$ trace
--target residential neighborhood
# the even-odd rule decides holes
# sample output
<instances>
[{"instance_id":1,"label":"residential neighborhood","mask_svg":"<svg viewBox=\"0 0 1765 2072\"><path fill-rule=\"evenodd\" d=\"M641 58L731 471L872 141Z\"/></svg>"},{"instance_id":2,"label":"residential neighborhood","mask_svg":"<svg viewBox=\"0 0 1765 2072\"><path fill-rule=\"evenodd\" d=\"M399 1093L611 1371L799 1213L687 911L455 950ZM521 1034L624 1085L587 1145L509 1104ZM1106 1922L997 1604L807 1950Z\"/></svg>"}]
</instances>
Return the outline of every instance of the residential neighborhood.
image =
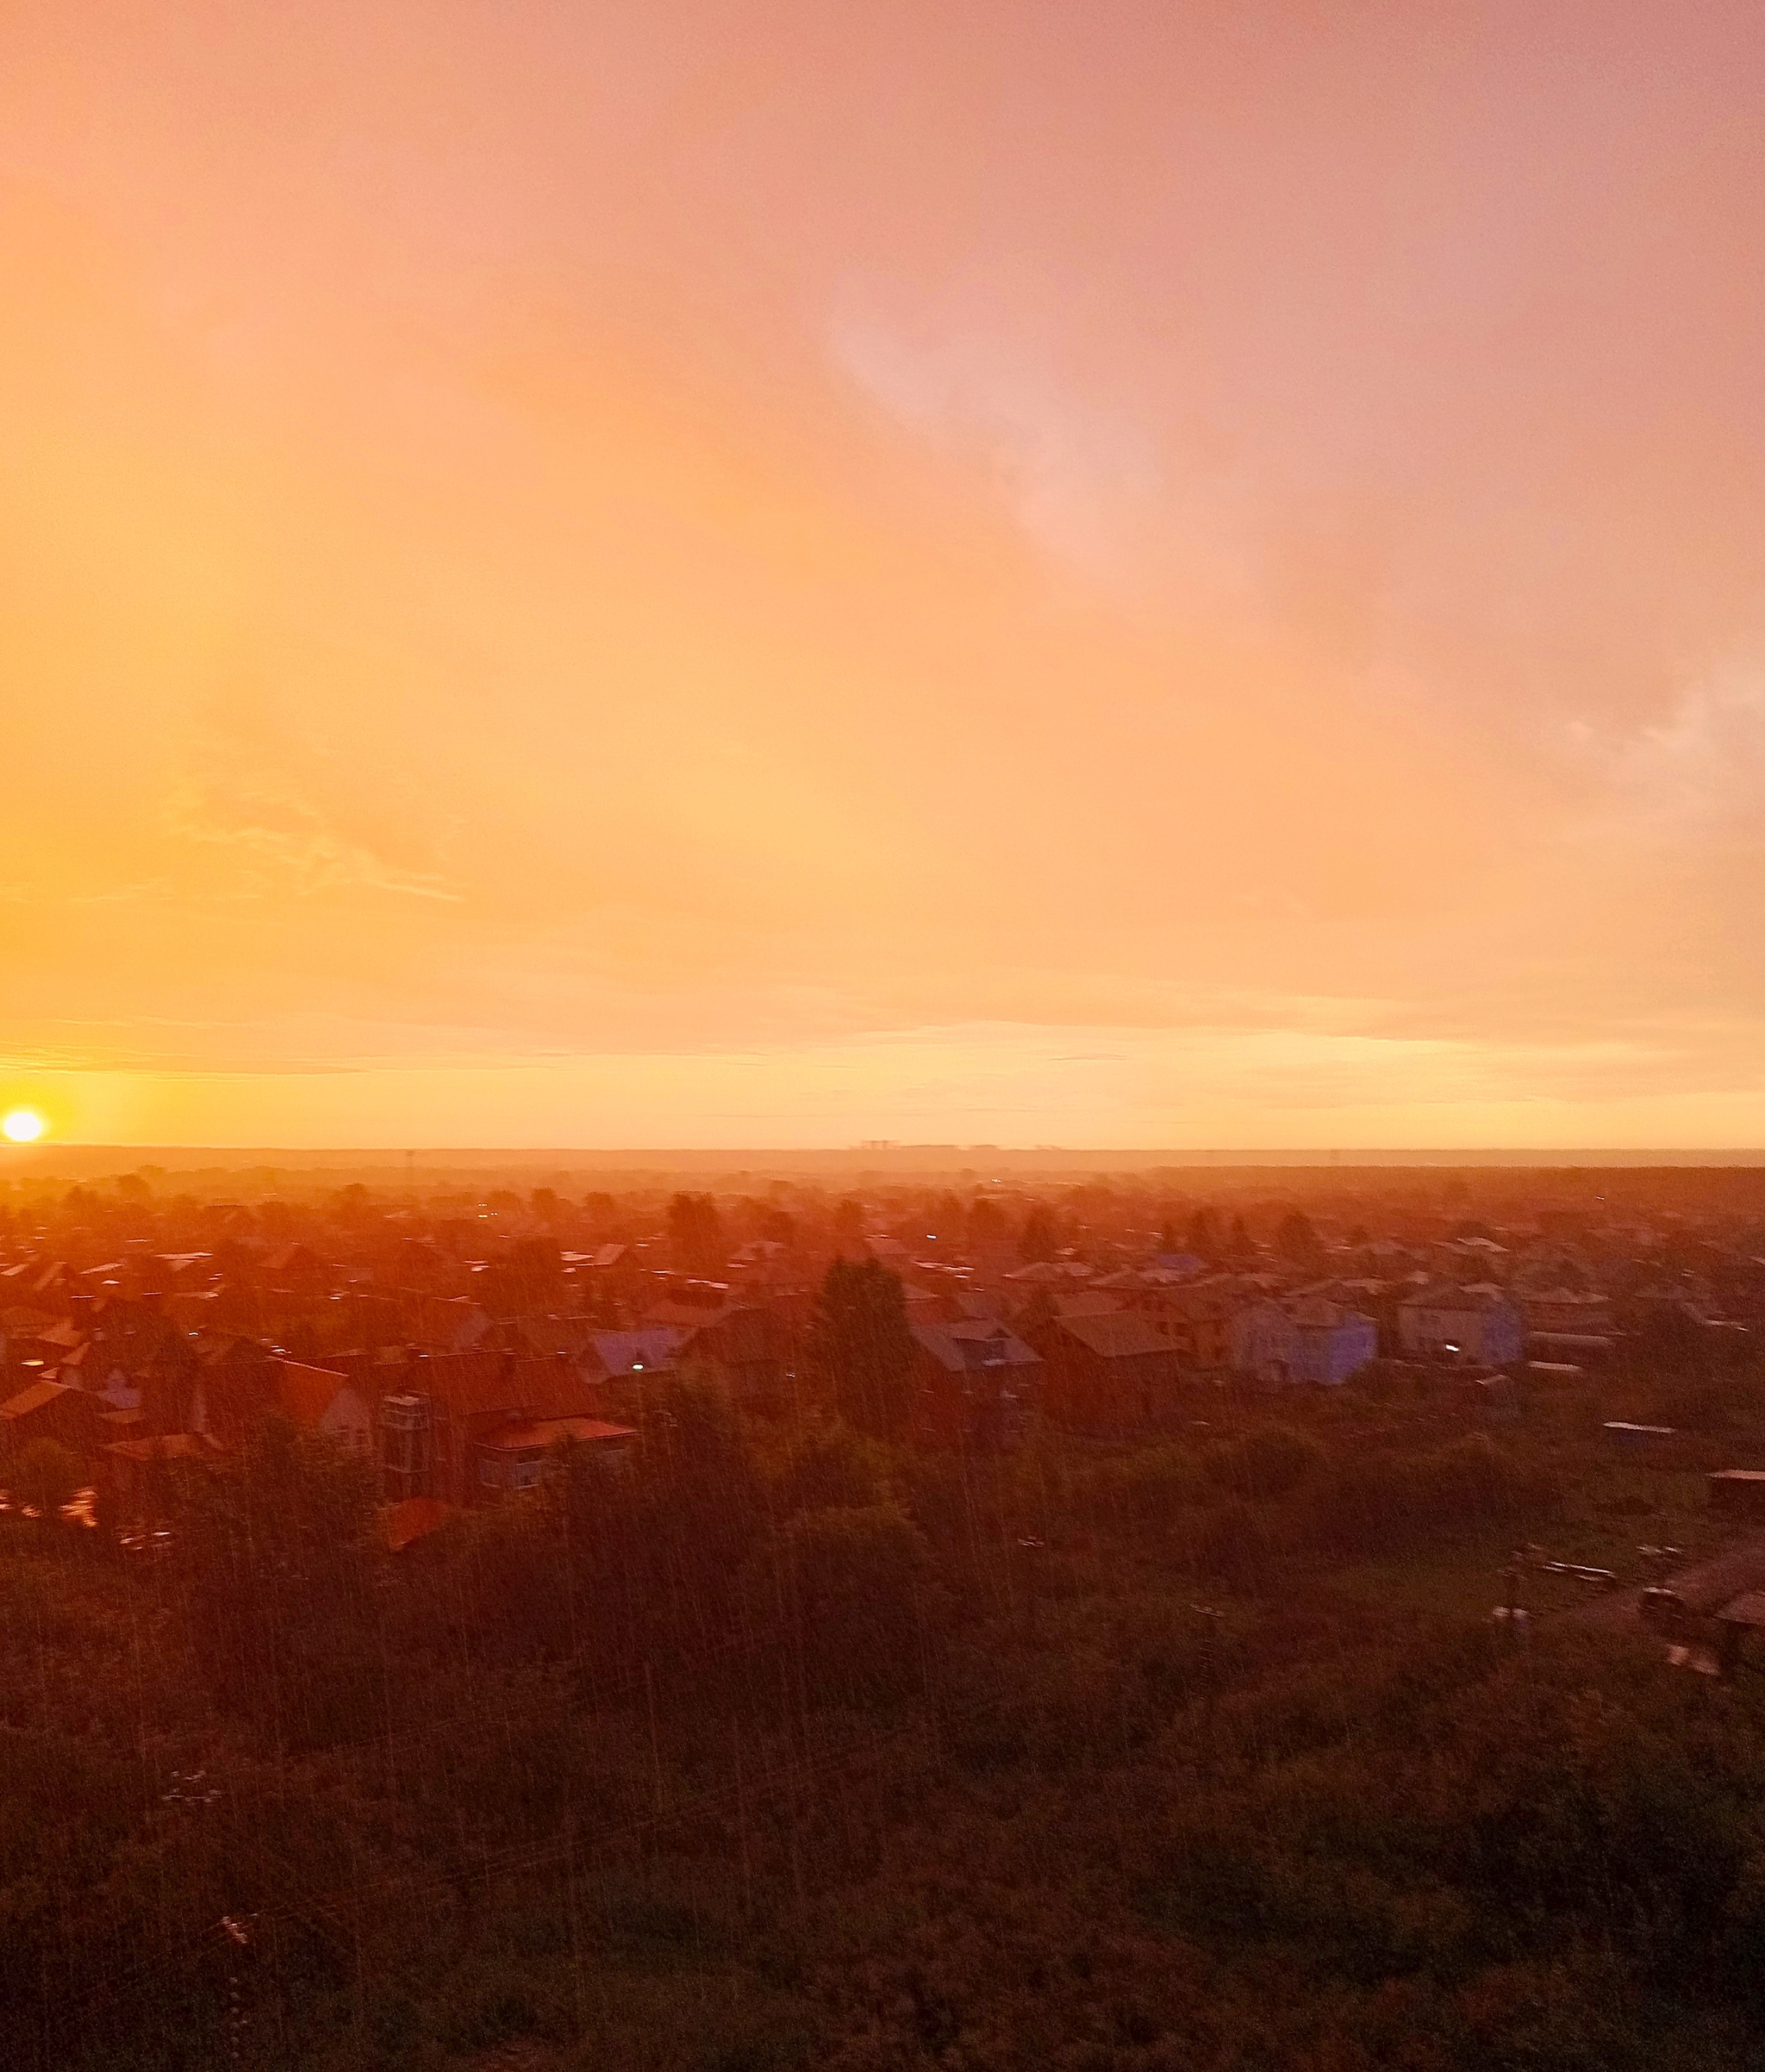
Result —
<instances>
[{"instance_id":1,"label":"residential neighborhood","mask_svg":"<svg viewBox=\"0 0 1765 2072\"><path fill-rule=\"evenodd\" d=\"M1384 1374L1494 1381L1611 1370L1642 1345L1733 1346L1765 1321L1765 1236L1742 1215L1679 1210L1643 1218L1553 1198L1547 1175L1474 1205L1463 1189L1405 1187L1301 1205L1292 1183L1202 1199L1188 1174L1182 1187L1102 1180L1036 1191L976 1181L932 1189L859 1182L845 1191L775 1179L754 1192L492 1187L419 1196L359 1183L300 1196L196 1201L134 1176L9 1204L0 1254L0 1474L38 1440L58 1446L114 1507L140 1502L143 1465L157 1458L224 1464L276 1419L371 1462L395 1530L495 1504L533 1487L560 1445L587 1447L614 1464L640 1435L662 1384L690 1376L754 1416L798 1419L822 1399L814 1333L831 1263L862 1260L898 1295L906 1395L893 1436L926 1450L1009 1451L1033 1428L1106 1446L1203 1426L1219 1391L1276 1401Z\"/></svg>"}]
</instances>

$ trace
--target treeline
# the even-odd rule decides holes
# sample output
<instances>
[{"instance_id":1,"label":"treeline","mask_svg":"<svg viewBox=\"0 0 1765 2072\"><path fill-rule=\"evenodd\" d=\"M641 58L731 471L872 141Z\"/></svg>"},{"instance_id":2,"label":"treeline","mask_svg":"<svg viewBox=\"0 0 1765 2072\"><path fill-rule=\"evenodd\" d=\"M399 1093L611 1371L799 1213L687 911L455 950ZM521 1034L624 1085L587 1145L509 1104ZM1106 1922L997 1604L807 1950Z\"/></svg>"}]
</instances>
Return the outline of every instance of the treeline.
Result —
<instances>
[{"instance_id":1,"label":"treeline","mask_svg":"<svg viewBox=\"0 0 1765 2072\"><path fill-rule=\"evenodd\" d=\"M1481 1534L1537 1531L1559 1500L1560 1465L1481 1434L1403 1436L1340 1403L1314 1419L1222 1416L1181 1445L1088 1453L1049 1433L1007 1457L919 1453L860 1432L827 1406L797 1426L747 1421L712 1390L684 1382L657 1393L627 1465L568 1448L532 1496L458 1520L396 1556L383 1548L371 1473L321 1443L273 1426L234 1474L167 1482L164 1552L124 1553L89 1529L0 1519L0 2062L22 2067L455 2066L518 2042L543 2063L670 2068L1732 2068L1756 2063L1765 1918L1765 1715L1745 1682L1715 1687L1549 1629L1516 1655L1486 1622L1455 1624L1333 1587L1338 1563L1406 1559Z\"/></svg>"}]
</instances>

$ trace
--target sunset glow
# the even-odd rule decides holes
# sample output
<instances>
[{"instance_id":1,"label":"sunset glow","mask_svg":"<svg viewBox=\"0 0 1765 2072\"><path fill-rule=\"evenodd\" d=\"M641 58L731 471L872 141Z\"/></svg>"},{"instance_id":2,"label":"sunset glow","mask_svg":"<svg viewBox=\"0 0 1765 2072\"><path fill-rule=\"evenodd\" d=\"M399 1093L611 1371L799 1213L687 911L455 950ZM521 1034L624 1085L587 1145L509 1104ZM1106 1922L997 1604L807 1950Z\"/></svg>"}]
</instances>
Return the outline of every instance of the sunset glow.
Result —
<instances>
[{"instance_id":1,"label":"sunset glow","mask_svg":"<svg viewBox=\"0 0 1765 2072\"><path fill-rule=\"evenodd\" d=\"M0 1063L43 1087L62 1140L132 1144L842 1145L864 1139L1110 1145L1724 1145L1765 1144L1765 814L1760 97L1765 49L1753 8L1565 4L1319 10L1006 4L552 6L536 0L158 8L20 0L0 25L1 645L12 781L0 830Z\"/></svg>"}]
</instances>

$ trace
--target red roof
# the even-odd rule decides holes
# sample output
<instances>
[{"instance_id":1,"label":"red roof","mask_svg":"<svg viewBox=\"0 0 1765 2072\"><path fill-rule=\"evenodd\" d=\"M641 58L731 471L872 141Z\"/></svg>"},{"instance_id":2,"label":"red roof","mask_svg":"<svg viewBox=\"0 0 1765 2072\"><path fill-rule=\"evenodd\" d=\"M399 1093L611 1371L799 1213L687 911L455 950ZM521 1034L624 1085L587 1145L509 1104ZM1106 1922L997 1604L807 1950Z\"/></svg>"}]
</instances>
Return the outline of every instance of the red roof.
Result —
<instances>
[{"instance_id":1,"label":"red roof","mask_svg":"<svg viewBox=\"0 0 1765 2072\"><path fill-rule=\"evenodd\" d=\"M452 1514L452 1507L432 1497L416 1496L384 1506L378 1513L381 1534L390 1551L396 1552L440 1527Z\"/></svg>"},{"instance_id":2,"label":"red roof","mask_svg":"<svg viewBox=\"0 0 1765 2072\"><path fill-rule=\"evenodd\" d=\"M278 1370L278 1389L280 1404L296 1425L305 1428L315 1427L334 1402L340 1390L350 1384L345 1374L302 1363L281 1360L271 1363Z\"/></svg>"},{"instance_id":3,"label":"red roof","mask_svg":"<svg viewBox=\"0 0 1765 2072\"><path fill-rule=\"evenodd\" d=\"M65 1395L74 1393L72 1387L48 1379L44 1379L34 1383L0 1405L0 1418L16 1420L26 1416Z\"/></svg>"},{"instance_id":4,"label":"red roof","mask_svg":"<svg viewBox=\"0 0 1765 2072\"><path fill-rule=\"evenodd\" d=\"M102 1448L106 1454L124 1459L143 1462L158 1459L191 1459L211 1462L226 1451L204 1433L178 1433L163 1436L113 1442Z\"/></svg>"},{"instance_id":5,"label":"red roof","mask_svg":"<svg viewBox=\"0 0 1765 2072\"><path fill-rule=\"evenodd\" d=\"M565 1439L589 1444L629 1439L636 1436L633 1429L585 1417L564 1417L504 1426L480 1438L479 1446L493 1451L527 1451L544 1450Z\"/></svg>"}]
</instances>

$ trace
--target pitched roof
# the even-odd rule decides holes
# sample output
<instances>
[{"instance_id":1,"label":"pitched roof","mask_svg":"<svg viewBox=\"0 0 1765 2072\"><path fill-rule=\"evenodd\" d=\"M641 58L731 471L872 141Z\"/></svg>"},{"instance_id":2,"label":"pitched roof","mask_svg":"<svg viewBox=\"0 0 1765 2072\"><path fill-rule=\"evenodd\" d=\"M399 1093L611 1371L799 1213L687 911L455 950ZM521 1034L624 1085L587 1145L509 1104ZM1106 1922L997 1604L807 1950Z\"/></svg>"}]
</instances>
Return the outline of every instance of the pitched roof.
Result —
<instances>
[{"instance_id":1,"label":"pitched roof","mask_svg":"<svg viewBox=\"0 0 1765 2072\"><path fill-rule=\"evenodd\" d=\"M482 1436L477 1442L481 1448L495 1451L527 1451L544 1450L565 1439L588 1444L622 1441L636 1437L633 1429L585 1416L567 1416L513 1423Z\"/></svg>"},{"instance_id":2,"label":"pitched roof","mask_svg":"<svg viewBox=\"0 0 1765 2072\"><path fill-rule=\"evenodd\" d=\"M1129 1310L1095 1316L1064 1317L1055 1320L1052 1327L1076 1340L1099 1357L1107 1358L1135 1357L1155 1353L1171 1356L1172 1350L1167 1339L1144 1314Z\"/></svg>"},{"instance_id":3,"label":"pitched roof","mask_svg":"<svg viewBox=\"0 0 1765 2072\"><path fill-rule=\"evenodd\" d=\"M1302 1329L1330 1331L1352 1326L1376 1328L1374 1320L1342 1304L1319 1296L1303 1300L1293 1305L1291 1313L1296 1326Z\"/></svg>"},{"instance_id":4,"label":"pitched roof","mask_svg":"<svg viewBox=\"0 0 1765 2072\"><path fill-rule=\"evenodd\" d=\"M774 1310L761 1306L742 1305L730 1309L685 1334L683 1350L732 1363L763 1361L779 1357L783 1349L783 1324Z\"/></svg>"},{"instance_id":5,"label":"pitched roof","mask_svg":"<svg viewBox=\"0 0 1765 2072\"><path fill-rule=\"evenodd\" d=\"M317 1426L342 1389L351 1386L348 1377L342 1373L287 1359L272 1362L277 1372L277 1391L281 1406L297 1426L309 1429Z\"/></svg>"},{"instance_id":6,"label":"pitched roof","mask_svg":"<svg viewBox=\"0 0 1765 2072\"><path fill-rule=\"evenodd\" d=\"M1450 1313L1483 1310L1511 1304L1511 1299L1503 1289L1489 1283L1462 1286L1432 1283L1404 1299L1400 1307L1438 1310Z\"/></svg>"},{"instance_id":7,"label":"pitched roof","mask_svg":"<svg viewBox=\"0 0 1765 2072\"><path fill-rule=\"evenodd\" d=\"M13 1420L23 1418L62 1397L78 1393L72 1386L46 1378L33 1383L0 1405L0 1418Z\"/></svg>"},{"instance_id":8,"label":"pitched roof","mask_svg":"<svg viewBox=\"0 0 1765 2072\"><path fill-rule=\"evenodd\" d=\"M684 1334L670 1326L634 1331L597 1332L592 1341L596 1359L608 1375L622 1375L642 1371L664 1371L672 1368Z\"/></svg>"},{"instance_id":9,"label":"pitched roof","mask_svg":"<svg viewBox=\"0 0 1765 2072\"><path fill-rule=\"evenodd\" d=\"M222 1455L226 1450L207 1434L185 1432L110 1442L102 1449L105 1454L123 1459L142 1462L161 1459L193 1459L211 1462Z\"/></svg>"},{"instance_id":10,"label":"pitched roof","mask_svg":"<svg viewBox=\"0 0 1765 2072\"><path fill-rule=\"evenodd\" d=\"M909 1327L914 1339L924 1351L951 1372L961 1372L1041 1364L1040 1357L1029 1345L1000 1325L990 1320L972 1320L950 1323L914 1324Z\"/></svg>"}]
</instances>

